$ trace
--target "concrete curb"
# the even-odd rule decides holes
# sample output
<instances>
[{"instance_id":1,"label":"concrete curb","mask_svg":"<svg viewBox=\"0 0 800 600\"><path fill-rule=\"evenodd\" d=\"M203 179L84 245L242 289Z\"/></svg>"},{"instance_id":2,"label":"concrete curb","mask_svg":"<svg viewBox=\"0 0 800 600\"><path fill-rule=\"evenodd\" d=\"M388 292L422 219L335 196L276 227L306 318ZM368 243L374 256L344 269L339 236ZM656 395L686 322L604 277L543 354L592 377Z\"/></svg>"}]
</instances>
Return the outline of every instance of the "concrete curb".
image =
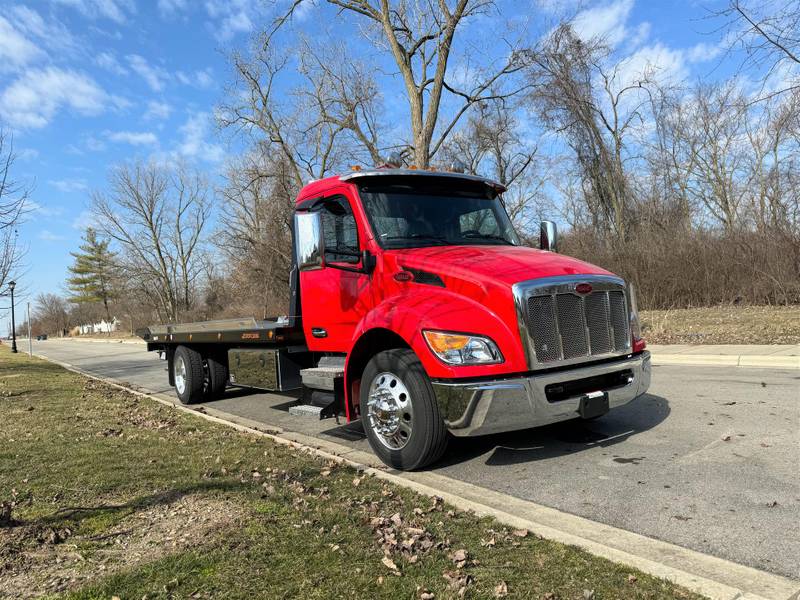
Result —
<instances>
[{"instance_id":1,"label":"concrete curb","mask_svg":"<svg viewBox=\"0 0 800 600\"><path fill-rule=\"evenodd\" d=\"M800 369L800 356L750 355L691 354L660 354L651 352L651 360L653 365L694 365L751 367L760 368L789 369Z\"/></svg>"},{"instance_id":2,"label":"concrete curb","mask_svg":"<svg viewBox=\"0 0 800 600\"><path fill-rule=\"evenodd\" d=\"M39 356L69 370L192 415L245 432L265 437L275 442L359 469L365 473L428 496L438 496L457 508L473 511L480 516L489 516L510 527L526 529L544 538L579 547L591 553L665 579L715 600L795 600L800 597L800 582L593 521L505 494L446 477L433 472L400 472L388 469L377 461L376 456L340 444L273 427L208 407L193 409L151 394L132 389L117 381L88 373L70 364Z\"/></svg>"},{"instance_id":3,"label":"concrete curb","mask_svg":"<svg viewBox=\"0 0 800 600\"><path fill-rule=\"evenodd\" d=\"M121 339L106 339L78 338L70 337L68 338L58 338L61 340L78 342L87 343L115 343L132 344L143 345L147 342L141 339L127 339L129 338Z\"/></svg>"}]
</instances>

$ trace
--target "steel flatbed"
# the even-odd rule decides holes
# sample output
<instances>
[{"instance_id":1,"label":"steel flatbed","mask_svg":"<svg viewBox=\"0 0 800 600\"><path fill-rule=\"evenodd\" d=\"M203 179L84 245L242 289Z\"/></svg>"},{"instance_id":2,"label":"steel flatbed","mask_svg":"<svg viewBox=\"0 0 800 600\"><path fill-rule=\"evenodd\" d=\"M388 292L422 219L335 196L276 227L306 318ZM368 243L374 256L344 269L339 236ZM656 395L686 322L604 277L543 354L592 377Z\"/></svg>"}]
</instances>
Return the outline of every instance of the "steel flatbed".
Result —
<instances>
[{"instance_id":1,"label":"steel flatbed","mask_svg":"<svg viewBox=\"0 0 800 600\"><path fill-rule=\"evenodd\" d=\"M148 350L180 344L194 344L215 343L243 345L258 345L281 346L304 344L304 336L300 326L293 326L287 318L258 320L252 318L223 319L199 322L151 326L136 332L148 343Z\"/></svg>"}]
</instances>

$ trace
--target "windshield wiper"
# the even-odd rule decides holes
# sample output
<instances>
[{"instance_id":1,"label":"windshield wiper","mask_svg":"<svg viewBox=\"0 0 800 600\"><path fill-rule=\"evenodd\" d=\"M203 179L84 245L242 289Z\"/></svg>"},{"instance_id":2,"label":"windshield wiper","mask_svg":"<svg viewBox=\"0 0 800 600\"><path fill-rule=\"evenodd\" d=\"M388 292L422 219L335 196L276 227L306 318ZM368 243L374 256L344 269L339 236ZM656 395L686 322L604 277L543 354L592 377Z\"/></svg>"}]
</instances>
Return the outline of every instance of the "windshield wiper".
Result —
<instances>
[{"instance_id":1,"label":"windshield wiper","mask_svg":"<svg viewBox=\"0 0 800 600\"><path fill-rule=\"evenodd\" d=\"M478 232L472 231L468 231L461 235L465 238L471 238L484 239L495 240L500 241L508 245L516 245L503 236L495 234L486 234Z\"/></svg>"},{"instance_id":2,"label":"windshield wiper","mask_svg":"<svg viewBox=\"0 0 800 600\"><path fill-rule=\"evenodd\" d=\"M383 239L388 241L393 240L414 240L419 239L435 241L447 244L453 243L445 237L432 234L425 234L415 233L410 235L390 236L383 237Z\"/></svg>"}]
</instances>

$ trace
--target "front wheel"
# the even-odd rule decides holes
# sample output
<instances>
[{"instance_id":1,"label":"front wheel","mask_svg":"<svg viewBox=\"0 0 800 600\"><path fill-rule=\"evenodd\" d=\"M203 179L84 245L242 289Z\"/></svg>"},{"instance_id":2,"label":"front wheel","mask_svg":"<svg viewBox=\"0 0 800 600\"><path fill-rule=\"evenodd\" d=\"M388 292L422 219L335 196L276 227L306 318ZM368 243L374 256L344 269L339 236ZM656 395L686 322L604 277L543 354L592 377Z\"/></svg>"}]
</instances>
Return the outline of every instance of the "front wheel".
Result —
<instances>
[{"instance_id":1,"label":"front wheel","mask_svg":"<svg viewBox=\"0 0 800 600\"><path fill-rule=\"evenodd\" d=\"M449 433L439 412L432 386L423 366L412 351L405 349L394 349L378 353L368 362L362 377L360 400L362 423L371 447L377 456L387 465L402 470L410 470L422 468L438 460L445 451L449 437Z\"/></svg>"}]
</instances>

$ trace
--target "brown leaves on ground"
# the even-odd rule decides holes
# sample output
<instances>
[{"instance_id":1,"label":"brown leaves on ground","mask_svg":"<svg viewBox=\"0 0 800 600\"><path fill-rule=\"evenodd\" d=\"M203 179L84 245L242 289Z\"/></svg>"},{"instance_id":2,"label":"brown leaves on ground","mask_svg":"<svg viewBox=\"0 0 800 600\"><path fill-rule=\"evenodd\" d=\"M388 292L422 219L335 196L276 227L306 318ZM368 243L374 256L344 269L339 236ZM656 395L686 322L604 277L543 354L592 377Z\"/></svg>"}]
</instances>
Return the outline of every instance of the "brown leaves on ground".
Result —
<instances>
[{"instance_id":1,"label":"brown leaves on ground","mask_svg":"<svg viewBox=\"0 0 800 600\"><path fill-rule=\"evenodd\" d=\"M231 503L216 499L187 496L173 501L169 499L137 511L122 519L108 530L94 535L81 535L69 527L61 525L21 524L15 527L0 529L0 597L25 599L58 593L78 587L102 575L133 567L138 564L151 561L169 552L173 552L203 544L212 532L232 526L242 519L242 509ZM73 511L78 526L81 516L90 516L103 507L87 511ZM82 545L91 544L92 551L85 555L78 550L78 541Z\"/></svg>"}]
</instances>

